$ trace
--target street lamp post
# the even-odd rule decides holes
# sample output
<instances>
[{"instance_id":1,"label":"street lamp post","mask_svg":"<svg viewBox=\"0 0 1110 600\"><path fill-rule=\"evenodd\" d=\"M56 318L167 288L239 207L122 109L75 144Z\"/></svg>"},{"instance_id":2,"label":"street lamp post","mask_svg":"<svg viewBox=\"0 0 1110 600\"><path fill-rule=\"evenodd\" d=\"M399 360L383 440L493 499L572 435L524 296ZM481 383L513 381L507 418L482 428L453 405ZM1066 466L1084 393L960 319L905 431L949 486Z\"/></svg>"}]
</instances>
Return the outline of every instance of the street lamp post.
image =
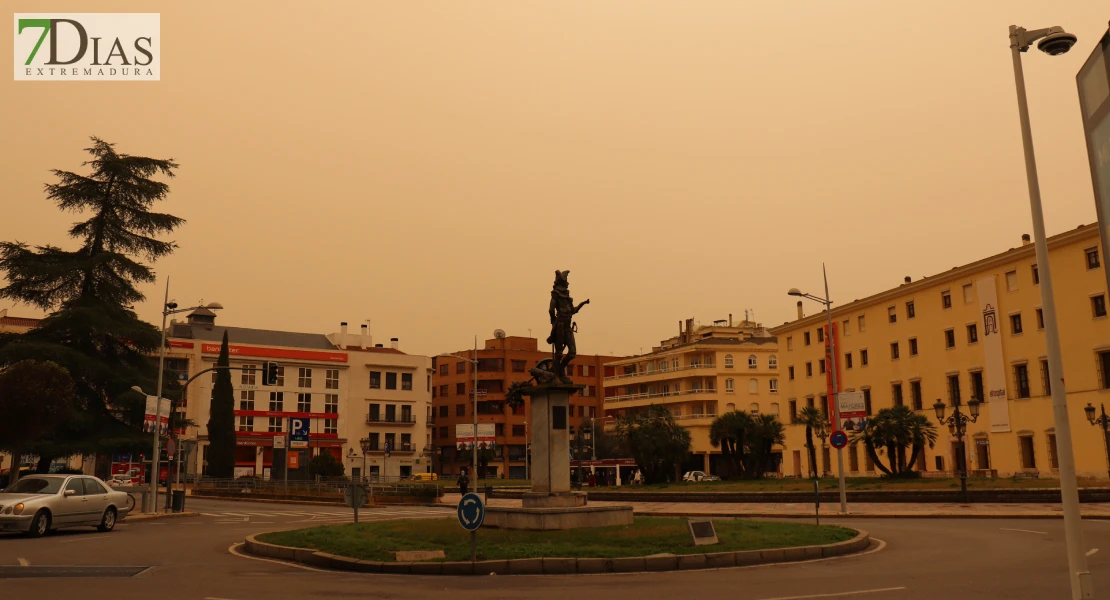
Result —
<instances>
[{"instance_id":1,"label":"street lamp post","mask_svg":"<svg viewBox=\"0 0 1110 600\"><path fill-rule=\"evenodd\" d=\"M824 304L827 316L827 340L829 347L829 362L827 366L830 371L832 387L830 415L832 424L831 431L836 431L840 424L839 413L837 367L837 356L838 348L835 347L831 314L831 301L828 291L827 274L823 263L822 267L824 280L825 298L802 292L796 288L792 288L788 291L788 295L802 297ZM846 489L843 448L837 448L838 475L839 481L840 510L841 514L847 514Z\"/></svg>"},{"instance_id":2,"label":"street lamp post","mask_svg":"<svg viewBox=\"0 0 1110 600\"><path fill-rule=\"evenodd\" d=\"M1028 50L1032 42L1040 40L1037 48L1052 56L1066 53L1076 43L1076 37L1057 26L1030 31L1012 24L1009 28L1009 39L1013 65L1032 219L1035 249L1040 281L1040 289L1049 372L1053 380L1050 387L1057 440L1059 470L1068 560L1073 600L1094 598L1094 588L1084 550L1074 457L1068 413L1053 289L1037 170L1034 152L1021 57L1021 53Z\"/></svg>"},{"instance_id":3,"label":"street lamp post","mask_svg":"<svg viewBox=\"0 0 1110 600\"><path fill-rule=\"evenodd\" d=\"M822 451L822 455L824 454L823 450L827 448L826 438L829 434L828 422L822 422L812 429L814 434L820 442ZM824 455L822 458L822 464L825 470L821 471L814 465L814 470L815 478L819 478L823 475L828 472L828 466L824 460Z\"/></svg>"},{"instance_id":4,"label":"street lamp post","mask_svg":"<svg viewBox=\"0 0 1110 600\"><path fill-rule=\"evenodd\" d=\"M175 302L170 302L168 297L169 287L169 279L167 276L166 292L162 312L161 339L155 404L154 411L154 425L152 435L152 454L150 480L150 514L155 514L157 510L157 479L159 468L159 453L160 449L159 420L163 387L166 340L166 322L169 315L195 310L201 308L216 310L223 309L222 305L214 302L206 305L179 309ZM169 434L176 444L176 434L171 422L176 415L171 413L168 425ZM167 490L167 508L170 508L171 497ZM170 484L169 469L167 469L167 488ZM172 403L171 408L176 411L176 406Z\"/></svg>"},{"instance_id":5,"label":"street lamp post","mask_svg":"<svg viewBox=\"0 0 1110 600\"><path fill-rule=\"evenodd\" d=\"M967 485L966 450L963 443L963 438L967 424L977 422L980 411L980 402L974 399L968 402L969 415L963 414L960 410L961 402L959 398L953 398L954 413L945 420L945 405L939 398L933 405L939 424L947 424L951 433L955 435L960 449L960 454L957 458L958 462L957 466L961 484L961 493L966 503L967 499Z\"/></svg>"},{"instance_id":6,"label":"street lamp post","mask_svg":"<svg viewBox=\"0 0 1110 600\"><path fill-rule=\"evenodd\" d=\"M367 467L367 454L372 450L371 441L369 438L362 438L360 441L360 446L363 456L363 466L361 476L362 479L367 477L366 471Z\"/></svg>"},{"instance_id":7,"label":"street lamp post","mask_svg":"<svg viewBox=\"0 0 1110 600\"><path fill-rule=\"evenodd\" d=\"M1110 416L1107 415L1104 404L1100 404L1100 416L1095 417L1095 408L1089 402L1084 409L1087 420L1093 425L1098 426L1102 429L1103 433L1104 442L1106 449L1108 465L1108 471L1110 471Z\"/></svg>"}]
</instances>

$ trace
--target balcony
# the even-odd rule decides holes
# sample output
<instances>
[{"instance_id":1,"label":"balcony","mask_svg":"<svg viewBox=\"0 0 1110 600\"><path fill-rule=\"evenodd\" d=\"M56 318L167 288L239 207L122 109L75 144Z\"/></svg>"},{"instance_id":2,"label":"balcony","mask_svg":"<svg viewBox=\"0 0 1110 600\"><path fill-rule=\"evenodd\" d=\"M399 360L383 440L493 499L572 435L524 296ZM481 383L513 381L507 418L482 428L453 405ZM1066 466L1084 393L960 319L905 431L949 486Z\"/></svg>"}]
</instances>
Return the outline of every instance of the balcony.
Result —
<instances>
[{"instance_id":1,"label":"balcony","mask_svg":"<svg viewBox=\"0 0 1110 600\"><path fill-rule=\"evenodd\" d=\"M410 442L402 442L395 445L391 452L394 454L411 454L417 452L414 444ZM383 441L376 444L369 444L365 451L369 454L382 454L385 450L385 445Z\"/></svg>"},{"instance_id":2,"label":"balcony","mask_svg":"<svg viewBox=\"0 0 1110 600\"><path fill-rule=\"evenodd\" d=\"M676 369L672 368L664 369L645 370L632 373L622 373L612 376L605 377L603 381L612 381L637 377L662 376L672 373L695 370L713 369L717 367L716 363L710 362L703 362L679 367Z\"/></svg>"},{"instance_id":3,"label":"balcony","mask_svg":"<svg viewBox=\"0 0 1110 600\"><path fill-rule=\"evenodd\" d=\"M366 423L373 425L388 425L413 426L417 423L415 417L411 415L404 415L391 417L387 415L375 414L367 414Z\"/></svg>"},{"instance_id":4,"label":"balcony","mask_svg":"<svg viewBox=\"0 0 1110 600\"><path fill-rule=\"evenodd\" d=\"M641 400L647 400L668 397L672 397L701 394L717 394L718 388L698 388L696 389L683 390L676 392L664 392L646 393L630 394L606 397L604 402L607 404L614 403L629 402Z\"/></svg>"}]
</instances>

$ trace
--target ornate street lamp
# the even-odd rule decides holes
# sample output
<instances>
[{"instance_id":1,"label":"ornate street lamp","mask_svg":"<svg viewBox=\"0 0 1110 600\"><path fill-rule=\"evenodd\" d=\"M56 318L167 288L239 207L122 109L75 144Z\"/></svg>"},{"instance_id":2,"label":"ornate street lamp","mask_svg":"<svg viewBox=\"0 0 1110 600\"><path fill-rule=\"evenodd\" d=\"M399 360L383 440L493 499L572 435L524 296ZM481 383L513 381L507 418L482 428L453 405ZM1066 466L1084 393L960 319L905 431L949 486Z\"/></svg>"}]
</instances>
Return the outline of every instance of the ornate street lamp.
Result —
<instances>
[{"instance_id":1,"label":"ornate street lamp","mask_svg":"<svg viewBox=\"0 0 1110 600\"><path fill-rule=\"evenodd\" d=\"M1103 431L1103 436L1107 454L1108 466L1108 471L1110 471L1110 416L1107 415L1104 404L1100 404L1100 410L1101 414L1097 417L1095 415L1095 408L1089 402L1084 409L1085 414L1087 419L1092 425L1101 427Z\"/></svg>"},{"instance_id":2,"label":"ornate street lamp","mask_svg":"<svg viewBox=\"0 0 1110 600\"><path fill-rule=\"evenodd\" d=\"M363 457L363 466L361 478L368 480L366 471L367 467L366 460L367 462L366 456L370 451L375 449L372 444L371 440L368 438L362 438L360 441L360 445Z\"/></svg>"},{"instance_id":3,"label":"ornate street lamp","mask_svg":"<svg viewBox=\"0 0 1110 600\"><path fill-rule=\"evenodd\" d=\"M963 414L960 410L961 402L959 398L953 400L954 413L945 420L945 405L939 398L933 406L939 423L948 425L950 433L956 437L960 450L958 457L958 467L961 484L961 490L965 503L967 499L967 489L966 480L967 476L966 461L966 451L963 444L963 438L967 424L977 422L980 412L980 402L975 399L970 400L967 405L971 416Z\"/></svg>"}]
</instances>

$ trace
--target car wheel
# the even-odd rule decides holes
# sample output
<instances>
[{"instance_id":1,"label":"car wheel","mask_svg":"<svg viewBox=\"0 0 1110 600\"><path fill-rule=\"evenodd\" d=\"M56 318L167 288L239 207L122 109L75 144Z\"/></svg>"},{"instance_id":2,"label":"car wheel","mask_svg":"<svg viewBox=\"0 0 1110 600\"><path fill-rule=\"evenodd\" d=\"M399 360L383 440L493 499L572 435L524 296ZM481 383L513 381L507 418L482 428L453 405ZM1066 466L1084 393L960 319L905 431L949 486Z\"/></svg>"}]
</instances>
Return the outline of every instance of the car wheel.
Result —
<instances>
[{"instance_id":1,"label":"car wheel","mask_svg":"<svg viewBox=\"0 0 1110 600\"><path fill-rule=\"evenodd\" d=\"M35 516L32 521L29 529L27 533L29 537L40 537L44 535L49 531L50 523L50 514L45 510L40 510Z\"/></svg>"},{"instance_id":2,"label":"car wheel","mask_svg":"<svg viewBox=\"0 0 1110 600\"><path fill-rule=\"evenodd\" d=\"M109 532L113 530L116 524L116 512L114 508L109 508L104 514L100 523L97 527L98 531L105 532Z\"/></svg>"}]
</instances>

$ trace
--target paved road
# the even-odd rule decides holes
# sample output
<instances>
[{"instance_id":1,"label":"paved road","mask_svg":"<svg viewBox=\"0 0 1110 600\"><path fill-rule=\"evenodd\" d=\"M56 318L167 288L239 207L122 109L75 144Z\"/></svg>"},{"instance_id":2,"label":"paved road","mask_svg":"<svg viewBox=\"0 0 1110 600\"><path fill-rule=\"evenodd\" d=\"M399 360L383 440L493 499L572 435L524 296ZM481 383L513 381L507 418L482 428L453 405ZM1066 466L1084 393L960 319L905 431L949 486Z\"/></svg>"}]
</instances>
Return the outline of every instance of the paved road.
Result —
<instances>
[{"instance_id":1,"label":"paved road","mask_svg":"<svg viewBox=\"0 0 1110 600\"><path fill-rule=\"evenodd\" d=\"M684 598L693 595L744 600L777 600L815 598L875 600L1051 599L1068 597L1062 520L895 519L852 520L844 524L869 530L887 546L872 554L811 563L709 571L649 574L548 577L413 577L322 572L231 555L228 549L249 533L346 520L341 508L192 500L189 507L209 516L126 523L110 534L83 531L61 532L38 540L0 536L0 565L131 565L156 567L135 577L95 579L0 579L0 596L31 598L80 597L84 600L148 599L171 600L246 600L362 598L426 598L437 594L452 598L609 598ZM1101 549L1090 558L1100 598L1110 595L1110 521L1086 522L1086 547ZM362 511L359 519L436 518L452 510L407 507Z\"/></svg>"}]
</instances>

